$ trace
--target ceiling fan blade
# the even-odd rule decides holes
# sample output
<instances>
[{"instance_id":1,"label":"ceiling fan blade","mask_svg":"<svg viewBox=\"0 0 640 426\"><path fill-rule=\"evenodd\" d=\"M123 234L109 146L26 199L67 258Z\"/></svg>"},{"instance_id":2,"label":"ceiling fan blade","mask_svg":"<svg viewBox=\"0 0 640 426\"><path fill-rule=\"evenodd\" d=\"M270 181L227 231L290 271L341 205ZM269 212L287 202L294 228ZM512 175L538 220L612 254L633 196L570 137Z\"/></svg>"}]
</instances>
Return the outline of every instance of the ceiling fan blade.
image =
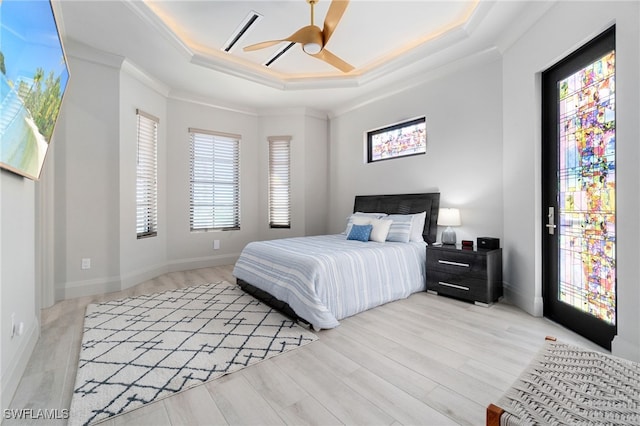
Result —
<instances>
[{"instance_id":1,"label":"ceiling fan blade","mask_svg":"<svg viewBox=\"0 0 640 426\"><path fill-rule=\"evenodd\" d=\"M324 45L326 45L334 31L341 19L349 3L349 0L332 0L331 4L326 15L323 28L323 41Z\"/></svg>"},{"instance_id":2,"label":"ceiling fan blade","mask_svg":"<svg viewBox=\"0 0 640 426\"><path fill-rule=\"evenodd\" d=\"M351 71L355 68L326 49L322 49L319 53L311 55L312 56L322 60L346 73Z\"/></svg>"},{"instance_id":3,"label":"ceiling fan blade","mask_svg":"<svg viewBox=\"0 0 640 426\"><path fill-rule=\"evenodd\" d=\"M280 43L288 40L285 39L283 40L277 40L261 42L259 43L244 47L243 51L247 52L249 51L253 51L266 48Z\"/></svg>"},{"instance_id":4,"label":"ceiling fan blade","mask_svg":"<svg viewBox=\"0 0 640 426\"><path fill-rule=\"evenodd\" d=\"M301 28L285 39L277 40L267 41L244 47L243 51L253 51L269 47L282 42L292 42L304 44L306 43L313 42L321 43L322 39L320 27L310 25Z\"/></svg>"}]
</instances>

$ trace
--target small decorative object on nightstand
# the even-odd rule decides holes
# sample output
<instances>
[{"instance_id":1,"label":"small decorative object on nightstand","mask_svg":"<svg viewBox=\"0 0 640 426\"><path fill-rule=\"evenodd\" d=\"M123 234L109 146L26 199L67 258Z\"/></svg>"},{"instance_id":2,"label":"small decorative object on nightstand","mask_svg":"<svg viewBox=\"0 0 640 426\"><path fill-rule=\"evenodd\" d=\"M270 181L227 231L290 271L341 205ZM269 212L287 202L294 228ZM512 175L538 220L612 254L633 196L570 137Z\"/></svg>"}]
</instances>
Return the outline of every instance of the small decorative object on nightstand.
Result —
<instances>
[{"instance_id":1,"label":"small decorative object on nightstand","mask_svg":"<svg viewBox=\"0 0 640 426\"><path fill-rule=\"evenodd\" d=\"M450 227L455 226L461 226L460 211L456 208L441 208L438 213L437 226L444 226L448 227L442 232L441 240L443 244L448 245L456 245L456 236L455 231Z\"/></svg>"},{"instance_id":2,"label":"small decorative object on nightstand","mask_svg":"<svg viewBox=\"0 0 640 426\"><path fill-rule=\"evenodd\" d=\"M456 246L445 245L441 246L427 246L426 267L427 289L430 293L446 295L470 301L483 306L487 306L496 301L502 296L502 252L501 248L490 250L479 249L475 250L464 250Z\"/></svg>"}]
</instances>

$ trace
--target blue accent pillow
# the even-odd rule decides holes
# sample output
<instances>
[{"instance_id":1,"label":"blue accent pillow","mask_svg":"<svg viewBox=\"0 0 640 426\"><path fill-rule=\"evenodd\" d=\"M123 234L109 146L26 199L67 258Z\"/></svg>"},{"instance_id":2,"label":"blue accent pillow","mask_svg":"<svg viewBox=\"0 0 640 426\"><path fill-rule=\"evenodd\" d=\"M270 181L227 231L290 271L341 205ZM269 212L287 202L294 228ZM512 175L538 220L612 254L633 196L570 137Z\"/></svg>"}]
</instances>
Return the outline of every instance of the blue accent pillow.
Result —
<instances>
[{"instance_id":1,"label":"blue accent pillow","mask_svg":"<svg viewBox=\"0 0 640 426\"><path fill-rule=\"evenodd\" d=\"M405 243L410 241L412 221L413 217L412 215L389 215L387 218L393 220L389 232L387 236L386 241L395 242L405 242Z\"/></svg>"},{"instance_id":2,"label":"blue accent pillow","mask_svg":"<svg viewBox=\"0 0 640 426\"><path fill-rule=\"evenodd\" d=\"M356 225L354 224L351 228L346 240L355 240L364 242L368 242L373 226L369 224L367 225Z\"/></svg>"}]
</instances>

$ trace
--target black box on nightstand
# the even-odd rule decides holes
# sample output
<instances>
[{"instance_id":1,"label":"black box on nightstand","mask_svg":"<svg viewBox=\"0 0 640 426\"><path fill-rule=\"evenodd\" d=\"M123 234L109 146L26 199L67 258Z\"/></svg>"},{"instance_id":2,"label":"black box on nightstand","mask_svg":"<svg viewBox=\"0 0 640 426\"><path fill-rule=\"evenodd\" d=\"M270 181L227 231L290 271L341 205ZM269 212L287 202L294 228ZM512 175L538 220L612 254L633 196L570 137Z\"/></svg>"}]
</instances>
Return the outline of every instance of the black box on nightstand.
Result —
<instances>
[{"instance_id":1,"label":"black box on nightstand","mask_svg":"<svg viewBox=\"0 0 640 426\"><path fill-rule=\"evenodd\" d=\"M500 246L500 242L499 238L485 237L478 237L477 240L477 247L480 249L498 249Z\"/></svg>"}]
</instances>

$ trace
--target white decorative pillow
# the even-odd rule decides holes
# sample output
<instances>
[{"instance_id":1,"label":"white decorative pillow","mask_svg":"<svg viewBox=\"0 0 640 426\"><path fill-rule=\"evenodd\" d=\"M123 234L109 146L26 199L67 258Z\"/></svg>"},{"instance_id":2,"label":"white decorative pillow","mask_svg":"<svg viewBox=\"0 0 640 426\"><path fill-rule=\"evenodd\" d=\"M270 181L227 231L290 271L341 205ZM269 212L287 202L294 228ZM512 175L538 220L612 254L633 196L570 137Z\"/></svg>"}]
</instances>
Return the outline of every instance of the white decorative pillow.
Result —
<instances>
[{"instance_id":1,"label":"white decorative pillow","mask_svg":"<svg viewBox=\"0 0 640 426\"><path fill-rule=\"evenodd\" d=\"M416 214L410 215L413 216L411 227L410 237L410 241L420 242L424 242L423 234L426 217L426 212L422 212Z\"/></svg>"},{"instance_id":2,"label":"white decorative pillow","mask_svg":"<svg viewBox=\"0 0 640 426\"><path fill-rule=\"evenodd\" d=\"M353 224L353 220L356 218L361 219L358 223L360 225L365 225L370 223L367 221L362 223L362 219L375 219L384 217L387 214L383 213L371 213L357 212L350 215L347 219L347 225L345 230L343 234L349 235L349 233Z\"/></svg>"},{"instance_id":3,"label":"white decorative pillow","mask_svg":"<svg viewBox=\"0 0 640 426\"><path fill-rule=\"evenodd\" d=\"M393 221L389 219L371 219L371 224L373 227L369 239L376 242L385 242L387 238L389 231Z\"/></svg>"},{"instance_id":4,"label":"white decorative pillow","mask_svg":"<svg viewBox=\"0 0 640 426\"><path fill-rule=\"evenodd\" d=\"M386 218L393 220L386 241L395 242L410 242L411 228L413 218L412 215L390 215Z\"/></svg>"},{"instance_id":5,"label":"white decorative pillow","mask_svg":"<svg viewBox=\"0 0 640 426\"><path fill-rule=\"evenodd\" d=\"M354 215L361 216L368 216L378 218L386 217L387 215L386 213L368 212L355 212Z\"/></svg>"}]
</instances>

